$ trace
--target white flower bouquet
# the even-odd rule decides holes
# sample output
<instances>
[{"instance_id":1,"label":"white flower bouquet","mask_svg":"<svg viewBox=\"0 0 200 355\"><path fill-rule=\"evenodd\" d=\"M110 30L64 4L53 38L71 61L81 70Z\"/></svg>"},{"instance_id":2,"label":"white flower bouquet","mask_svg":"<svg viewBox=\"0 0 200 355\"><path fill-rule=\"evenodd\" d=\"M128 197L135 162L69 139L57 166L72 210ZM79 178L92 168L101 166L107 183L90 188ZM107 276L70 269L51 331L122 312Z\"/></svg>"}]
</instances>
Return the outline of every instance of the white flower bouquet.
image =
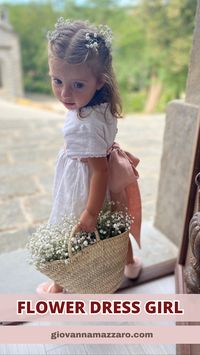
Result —
<instances>
[{"instance_id":1,"label":"white flower bouquet","mask_svg":"<svg viewBox=\"0 0 200 355\"><path fill-rule=\"evenodd\" d=\"M40 271L47 275L65 289L70 292L74 293L78 292L83 293L111 293L115 291L120 284L125 264L128 244L128 234L132 221L127 212L117 211L113 211L113 203L110 203L105 209L101 211L98 218L96 231L93 233L80 232L75 234L74 229L78 222L74 217L64 217L60 223L55 225L46 224L39 227L32 235L27 245L30 255L30 262Z\"/></svg>"}]
</instances>

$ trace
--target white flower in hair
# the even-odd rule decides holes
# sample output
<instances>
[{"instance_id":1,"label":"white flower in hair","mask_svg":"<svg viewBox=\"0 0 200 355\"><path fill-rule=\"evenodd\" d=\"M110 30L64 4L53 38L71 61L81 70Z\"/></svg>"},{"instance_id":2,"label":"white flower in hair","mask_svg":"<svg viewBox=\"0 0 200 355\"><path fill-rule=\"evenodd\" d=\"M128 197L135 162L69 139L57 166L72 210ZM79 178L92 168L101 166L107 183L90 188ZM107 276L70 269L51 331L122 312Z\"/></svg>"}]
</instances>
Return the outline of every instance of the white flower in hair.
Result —
<instances>
[{"instance_id":1,"label":"white flower in hair","mask_svg":"<svg viewBox=\"0 0 200 355\"><path fill-rule=\"evenodd\" d=\"M85 37L86 41L86 44L85 44L87 48L94 48L97 52L99 45L97 39L97 33L86 33Z\"/></svg>"},{"instance_id":2,"label":"white flower in hair","mask_svg":"<svg viewBox=\"0 0 200 355\"><path fill-rule=\"evenodd\" d=\"M99 25L98 27L98 31L99 35L103 37L105 41L106 46L109 50L111 48L113 36L112 30L106 25Z\"/></svg>"},{"instance_id":3,"label":"white flower in hair","mask_svg":"<svg viewBox=\"0 0 200 355\"><path fill-rule=\"evenodd\" d=\"M68 19L65 20L63 17L62 17L58 18L58 19L55 25L55 28L59 28L64 27L64 26L69 24L73 22L72 21Z\"/></svg>"},{"instance_id":4,"label":"white flower in hair","mask_svg":"<svg viewBox=\"0 0 200 355\"><path fill-rule=\"evenodd\" d=\"M68 19L65 20L63 17L59 17L57 21L54 26L55 28L56 29L52 31L48 31L47 34L47 38L49 41L53 41L57 39L60 35L60 34L59 30L68 25L72 23L72 21Z\"/></svg>"},{"instance_id":5,"label":"white flower in hair","mask_svg":"<svg viewBox=\"0 0 200 355\"><path fill-rule=\"evenodd\" d=\"M111 49L112 40L113 36L112 31L107 25L99 25L97 28L97 34L96 32L92 33L86 33L85 39L86 37L86 47L89 48L95 48L97 51L99 47L98 37L101 37L105 42L105 46L109 49Z\"/></svg>"}]
</instances>

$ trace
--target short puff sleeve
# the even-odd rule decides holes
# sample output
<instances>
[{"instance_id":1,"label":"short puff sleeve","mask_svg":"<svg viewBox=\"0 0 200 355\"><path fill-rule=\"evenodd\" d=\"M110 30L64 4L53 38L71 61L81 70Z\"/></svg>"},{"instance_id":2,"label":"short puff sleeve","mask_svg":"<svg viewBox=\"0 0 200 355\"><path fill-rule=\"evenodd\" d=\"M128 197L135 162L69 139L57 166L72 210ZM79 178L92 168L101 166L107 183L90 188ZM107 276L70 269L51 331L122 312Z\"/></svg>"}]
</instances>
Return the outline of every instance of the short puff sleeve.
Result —
<instances>
[{"instance_id":1,"label":"short puff sleeve","mask_svg":"<svg viewBox=\"0 0 200 355\"><path fill-rule=\"evenodd\" d=\"M64 129L64 134L67 150L66 148L66 153L68 157L78 158L101 157L106 157L108 150L112 144L116 133L116 127L109 123L109 130L114 130L112 134L109 134L110 139L108 140L107 124L105 119L101 112L97 112L93 111L90 115L81 119L77 117L77 114L73 116L69 116L66 121ZM71 115L73 114L71 111Z\"/></svg>"},{"instance_id":2,"label":"short puff sleeve","mask_svg":"<svg viewBox=\"0 0 200 355\"><path fill-rule=\"evenodd\" d=\"M75 134L73 139L73 136L69 137L67 145L67 156L72 157L88 158L91 157L105 157L107 154L107 144L104 137L104 133L103 130L99 129L93 129L88 125L83 123L79 128Z\"/></svg>"}]
</instances>

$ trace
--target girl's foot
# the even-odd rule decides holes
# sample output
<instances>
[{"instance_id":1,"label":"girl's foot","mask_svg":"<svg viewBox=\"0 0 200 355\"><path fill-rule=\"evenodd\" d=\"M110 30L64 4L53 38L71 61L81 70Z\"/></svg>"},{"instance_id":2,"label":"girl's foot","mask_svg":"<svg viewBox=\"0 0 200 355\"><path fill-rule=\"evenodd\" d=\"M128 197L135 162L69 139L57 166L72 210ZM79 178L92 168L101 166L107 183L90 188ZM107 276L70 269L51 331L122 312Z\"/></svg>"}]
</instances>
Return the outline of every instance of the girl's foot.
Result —
<instances>
[{"instance_id":1,"label":"girl's foot","mask_svg":"<svg viewBox=\"0 0 200 355\"><path fill-rule=\"evenodd\" d=\"M53 282L45 282L39 285L38 286L36 290L36 291L38 294L49 293L63 293L63 288L62 288L58 285Z\"/></svg>"},{"instance_id":2,"label":"girl's foot","mask_svg":"<svg viewBox=\"0 0 200 355\"><path fill-rule=\"evenodd\" d=\"M140 274L142 267L142 263L141 259L137 256L134 256L133 263L130 263L125 266L124 273L127 278L134 279L138 278L139 274Z\"/></svg>"}]
</instances>

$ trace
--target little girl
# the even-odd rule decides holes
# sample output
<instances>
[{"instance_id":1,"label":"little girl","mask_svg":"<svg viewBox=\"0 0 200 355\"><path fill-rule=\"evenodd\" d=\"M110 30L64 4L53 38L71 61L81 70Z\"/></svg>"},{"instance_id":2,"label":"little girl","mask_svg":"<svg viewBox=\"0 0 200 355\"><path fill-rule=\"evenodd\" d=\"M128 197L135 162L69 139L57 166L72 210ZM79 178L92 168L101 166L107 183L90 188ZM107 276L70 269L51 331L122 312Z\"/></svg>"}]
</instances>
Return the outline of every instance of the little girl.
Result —
<instances>
[{"instance_id":1,"label":"little girl","mask_svg":"<svg viewBox=\"0 0 200 355\"><path fill-rule=\"evenodd\" d=\"M60 151L57 162L54 182L53 205L49 221L52 224L59 222L64 215L73 215L80 221L75 230L91 232L95 230L99 213L105 201L118 201L127 206L134 219L131 231L139 245L141 218L141 210L140 195L137 181L138 175L135 167L139 161L129 153L122 151L118 145L114 142L117 131L117 119L121 117L121 103L112 66L111 42L112 38L111 30L106 26L94 27L87 22L66 20L59 18L53 31L48 33L48 48L49 70L53 92L56 97L68 110L63 130L65 143L64 148ZM133 257L130 239L125 270L125 276L136 279L141 269L141 260L137 257ZM56 284L46 282L37 287L37 293L50 292L62 292L62 288Z\"/></svg>"}]
</instances>

